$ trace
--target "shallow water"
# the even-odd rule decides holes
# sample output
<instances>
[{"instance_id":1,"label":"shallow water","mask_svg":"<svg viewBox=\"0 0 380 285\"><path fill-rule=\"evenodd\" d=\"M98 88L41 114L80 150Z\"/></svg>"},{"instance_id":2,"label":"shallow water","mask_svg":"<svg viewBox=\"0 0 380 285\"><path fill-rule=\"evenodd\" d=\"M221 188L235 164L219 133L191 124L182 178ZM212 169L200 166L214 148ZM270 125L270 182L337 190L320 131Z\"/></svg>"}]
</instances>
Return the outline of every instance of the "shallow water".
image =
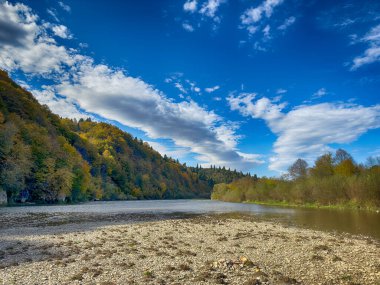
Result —
<instances>
[{"instance_id":1,"label":"shallow water","mask_svg":"<svg viewBox=\"0 0 380 285\"><path fill-rule=\"evenodd\" d=\"M122 213L131 214L135 213L140 214L176 214L180 213L187 214L215 214L232 213L253 215L259 218L279 221L286 224L319 230L329 231L344 232L355 234L360 234L380 239L380 213L356 210L309 209L267 206L253 204L231 203L207 200L148 200L146 201L103 201L72 205L27 206L13 207L6 207L0 208L0 214L5 213L9 214L13 213L17 214L38 213L88 213L103 214Z\"/></svg>"}]
</instances>

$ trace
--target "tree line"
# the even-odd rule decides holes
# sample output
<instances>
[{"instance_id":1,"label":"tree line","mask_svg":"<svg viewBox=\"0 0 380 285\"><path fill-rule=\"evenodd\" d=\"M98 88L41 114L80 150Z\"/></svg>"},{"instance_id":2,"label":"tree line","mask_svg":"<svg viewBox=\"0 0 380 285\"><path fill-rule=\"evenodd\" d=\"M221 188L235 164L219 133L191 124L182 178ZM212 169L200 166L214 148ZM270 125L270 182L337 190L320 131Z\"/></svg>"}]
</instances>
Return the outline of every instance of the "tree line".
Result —
<instances>
[{"instance_id":1,"label":"tree line","mask_svg":"<svg viewBox=\"0 0 380 285\"><path fill-rule=\"evenodd\" d=\"M239 202L246 201L283 204L314 205L327 206L338 205L348 207L371 208L380 208L380 157L369 157L365 164L358 164L346 150L338 149L335 154L327 153L317 158L313 166L309 167L308 163L302 159L298 159L289 167L288 172L280 178L266 178L268 177L256 178L246 177L228 184L224 183L216 184L213 190L212 199L234 202Z\"/></svg>"}]
</instances>

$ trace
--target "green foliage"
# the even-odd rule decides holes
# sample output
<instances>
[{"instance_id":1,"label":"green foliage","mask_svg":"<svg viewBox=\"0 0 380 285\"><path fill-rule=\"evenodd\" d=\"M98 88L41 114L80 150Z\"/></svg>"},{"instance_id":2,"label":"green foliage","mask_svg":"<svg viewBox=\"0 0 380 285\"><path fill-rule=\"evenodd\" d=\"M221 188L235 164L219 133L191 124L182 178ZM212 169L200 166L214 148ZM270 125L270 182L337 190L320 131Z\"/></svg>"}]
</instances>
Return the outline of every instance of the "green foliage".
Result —
<instances>
[{"instance_id":1,"label":"green foliage","mask_svg":"<svg viewBox=\"0 0 380 285\"><path fill-rule=\"evenodd\" d=\"M317 159L314 166L309 169L304 169L305 163L298 161L288 170L294 172L289 175L293 180L273 178L261 178L257 180L247 177L235 181L229 184L222 183L215 185L211 197L213 199L232 202L253 201L280 204L309 204L325 206L332 205L353 205L364 208L376 208L380 207L380 158L374 158L368 159L368 165L366 166L356 164L348 153L339 149L334 157L330 154L323 155Z\"/></svg>"},{"instance_id":2,"label":"green foliage","mask_svg":"<svg viewBox=\"0 0 380 285\"><path fill-rule=\"evenodd\" d=\"M331 153L327 153L319 157L315 162L315 163L314 167L310 169L311 175L317 177L321 178L324 177L332 176L334 173L333 158Z\"/></svg>"},{"instance_id":3,"label":"green foliage","mask_svg":"<svg viewBox=\"0 0 380 285\"><path fill-rule=\"evenodd\" d=\"M146 143L109 124L92 122L90 119L77 121L61 118L54 114L45 106L41 106L31 94L20 87L10 79L6 73L0 70L0 187L6 191L10 202L29 201L51 203L62 201L83 201L97 199L115 200L120 199L158 199L181 198L209 198L214 182L230 182L245 175L234 171L212 168L208 169L190 168L171 158L163 157Z\"/></svg>"}]
</instances>

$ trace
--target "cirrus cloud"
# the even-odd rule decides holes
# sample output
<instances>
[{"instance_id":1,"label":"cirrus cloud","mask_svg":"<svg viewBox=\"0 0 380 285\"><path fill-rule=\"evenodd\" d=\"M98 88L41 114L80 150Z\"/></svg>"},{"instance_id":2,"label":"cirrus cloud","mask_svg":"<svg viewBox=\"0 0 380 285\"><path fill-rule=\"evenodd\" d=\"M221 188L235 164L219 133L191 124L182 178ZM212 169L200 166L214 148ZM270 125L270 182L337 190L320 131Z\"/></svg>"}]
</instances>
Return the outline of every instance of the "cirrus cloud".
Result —
<instances>
[{"instance_id":1,"label":"cirrus cloud","mask_svg":"<svg viewBox=\"0 0 380 285\"><path fill-rule=\"evenodd\" d=\"M353 59L353 64L352 62L351 70L355 70L365 65L373 63L378 62L380 61L380 25L378 25L374 27L362 37L361 42L363 42L369 45L362 55L358 56Z\"/></svg>"}]
</instances>

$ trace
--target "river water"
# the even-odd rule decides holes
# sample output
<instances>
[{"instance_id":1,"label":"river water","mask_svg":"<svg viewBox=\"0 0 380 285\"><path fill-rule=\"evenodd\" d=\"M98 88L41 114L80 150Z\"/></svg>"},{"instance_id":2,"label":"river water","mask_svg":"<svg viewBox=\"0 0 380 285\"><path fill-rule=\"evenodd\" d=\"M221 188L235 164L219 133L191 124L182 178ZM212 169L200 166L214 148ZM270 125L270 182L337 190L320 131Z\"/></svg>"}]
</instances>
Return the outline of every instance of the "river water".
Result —
<instances>
[{"instance_id":1,"label":"river water","mask_svg":"<svg viewBox=\"0 0 380 285\"><path fill-rule=\"evenodd\" d=\"M357 210L308 209L283 207L266 206L253 204L235 203L231 203L207 200L147 200L145 201L107 201L91 202L80 204L68 205L31 206L9 207L0 207L0 215L3 213L11 214L44 213L73 213L118 214L122 213L131 214L181 214L221 214L242 215L252 215L258 218L266 220L273 220L293 226L297 226L311 229L359 234L380 239L380 213Z\"/></svg>"}]
</instances>

